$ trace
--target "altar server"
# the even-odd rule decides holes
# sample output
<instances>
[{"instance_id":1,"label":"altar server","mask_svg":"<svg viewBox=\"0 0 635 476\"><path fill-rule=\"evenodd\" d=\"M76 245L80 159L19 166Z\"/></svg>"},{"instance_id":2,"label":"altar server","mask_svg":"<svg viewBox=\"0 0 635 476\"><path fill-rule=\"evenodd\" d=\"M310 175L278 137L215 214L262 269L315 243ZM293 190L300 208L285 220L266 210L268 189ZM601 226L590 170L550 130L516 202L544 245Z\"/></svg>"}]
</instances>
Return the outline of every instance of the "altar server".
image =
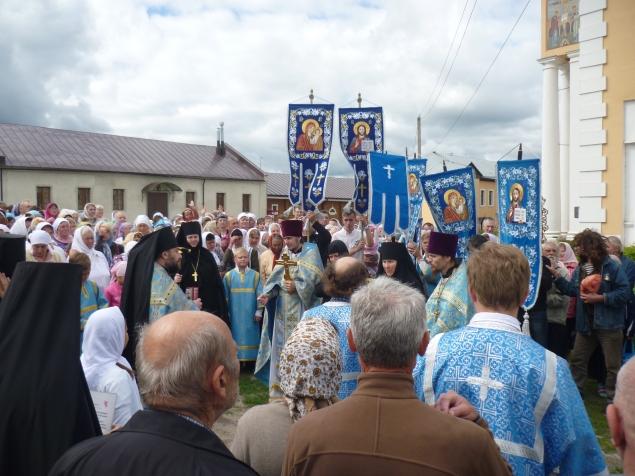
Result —
<instances>
[{"instance_id":1,"label":"altar server","mask_svg":"<svg viewBox=\"0 0 635 476\"><path fill-rule=\"evenodd\" d=\"M249 260L249 252L244 248L238 248L234 255L236 267L225 274L223 280L230 316L232 337L236 341L238 348L238 361L256 361L260 339L260 323L264 306L260 305L257 300L262 293L262 287L259 273L248 266Z\"/></svg>"},{"instance_id":2,"label":"altar server","mask_svg":"<svg viewBox=\"0 0 635 476\"><path fill-rule=\"evenodd\" d=\"M523 334L516 316L518 307L524 302L528 293L530 271L528 261L520 250L511 246L486 243L467 261L468 290L478 312L466 327L435 336L430 342L424 357L422 367L413 371L415 379L422 383L423 391L420 398L433 405L442 393L452 390L466 398L488 424L503 455L513 467L514 474L530 475L548 475L554 473L574 476L608 474L603 456L579 393L569 371L568 363Z\"/></svg>"}]
</instances>

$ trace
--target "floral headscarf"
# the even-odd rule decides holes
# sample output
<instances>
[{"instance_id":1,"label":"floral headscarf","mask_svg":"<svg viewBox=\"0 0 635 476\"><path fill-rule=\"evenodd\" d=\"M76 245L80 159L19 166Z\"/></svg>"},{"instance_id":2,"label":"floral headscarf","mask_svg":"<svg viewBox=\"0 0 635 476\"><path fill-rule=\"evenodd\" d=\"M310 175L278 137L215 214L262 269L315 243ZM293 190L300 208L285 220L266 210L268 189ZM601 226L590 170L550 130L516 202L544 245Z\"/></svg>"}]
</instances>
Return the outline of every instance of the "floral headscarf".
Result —
<instances>
[{"instance_id":1,"label":"floral headscarf","mask_svg":"<svg viewBox=\"0 0 635 476\"><path fill-rule=\"evenodd\" d=\"M297 421L309 412L331 405L339 401L337 396L342 380L342 360L337 331L331 323L324 319L311 318L301 320L294 330L284 347L281 354L279 367L280 386L289 409L292 420Z\"/></svg>"}]
</instances>

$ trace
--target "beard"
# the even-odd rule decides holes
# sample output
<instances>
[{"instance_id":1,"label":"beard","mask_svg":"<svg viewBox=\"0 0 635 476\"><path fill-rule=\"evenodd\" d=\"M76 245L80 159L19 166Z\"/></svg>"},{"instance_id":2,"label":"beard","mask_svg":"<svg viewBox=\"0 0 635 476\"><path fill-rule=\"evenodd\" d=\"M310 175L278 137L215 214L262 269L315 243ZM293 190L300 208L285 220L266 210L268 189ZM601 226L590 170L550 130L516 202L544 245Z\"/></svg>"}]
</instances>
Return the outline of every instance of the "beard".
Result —
<instances>
[{"instance_id":1,"label":"beard","mask_svg":"<svg viewBox=\"0 0 635 476\"><path fill-rule=\"evenodd\" d=\"M170 259L166 260L164 267L164 268L168 274L176 274L179 270L178 261L174 259L170 258Z\"/></svg>"}]
</instances>

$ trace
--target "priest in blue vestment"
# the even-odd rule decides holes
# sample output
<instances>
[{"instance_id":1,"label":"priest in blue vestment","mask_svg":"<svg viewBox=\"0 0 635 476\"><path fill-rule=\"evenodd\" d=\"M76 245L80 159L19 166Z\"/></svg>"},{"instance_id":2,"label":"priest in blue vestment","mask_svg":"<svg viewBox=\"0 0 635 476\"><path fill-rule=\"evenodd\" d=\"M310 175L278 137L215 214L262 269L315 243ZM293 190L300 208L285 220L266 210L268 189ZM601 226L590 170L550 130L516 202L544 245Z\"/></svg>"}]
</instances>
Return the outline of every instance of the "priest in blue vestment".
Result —
<instances>
[{"instance_id":1,"label":"priest in blue vestment","mask_svg":"<svg viewBox=\"0 0 635 476\"><path fill-rule=\"evenodd\" d=\"M350 299L353 293L360 287L366 284L368 277L366 266L360 261L351 257L343 257L328 265L325 270L323 279L324 285L324 292L330 297L330 301L305 312L302 319L315 318L321 318L329 321L337 328L341 354L343 363L342 380L337 396L342 400L349 396L357 387L357 378L361 372L361 368L357 352L353 352L349 347L347 333L350 327L350 314L351 310Z\"/></svg>"},{"instance_id":2,"label":"priest in blue vestment","mask_svg":"<svg viewBox=\"0 0 635 476\"><path fill-rule=\"evenodd\" d=\"M270 388L270 398L282 397L278 376L278 368L277 364L281 350L305 311L318 305L319 301L314 291L322 277L323 267L319 250L314 243L301 243L303 222L299 220L287 220L281 222L281 230L286 246L281 259L287 258L290 263L286 265L276 264L264 288L264 292L258 299L262 305L266 305L269 300L277 295L275 313L266 312L254 376ZM290 279L285 278L286 270ZM273 319L273 326L268 325Z\"/></svg>"},{"instance_id":3,"label":"priest in blue vestment","mask_svg":"<svg viewBox=\"0 0 635 476\"><path fill-rule=\"evenodd\" d=\"M447 332L467 325L475 312L474 305L468 291L466 267L465 263L455 258L458 245L458 235L442 233L431 231L429 240L427 253L430 265L434 272L440 273L441 278L429 298L426 305L426 312L428 319L428 328L432 337L441 332Z\"/></svg>"},{"instance_id":4,"label":"priest in blue vestment","mask_svg":"<svg viewBox=\"0 0 635 476\"><path fill-rule=\"evenodd\" d=\"M201 305L200 299L194 301L190 300L170 276L178 272L181 256L178 251L178 243L171 229L163 228L142 238L130 253L121 300L120 308L125 318L130 334L130 342L124 350L124 356L134 367L137 338L137 328L141 325L152 323L168 314L178 311L191 310L199 310Z\"/></svg>"},{"instance_id":5,"label":"priest in blue vestment","mask_svg":"<svg viewBox=\"0 0 635 476\"><path fill-rule=\"evenodd\" d=\"M524 335L516 318L518 307L524 302L528 292L530 271L527 259L520 250L511 246L487 243L470 256L467 266L469 291L478 311L467 326L432 338L424 356L413 372L422 400L433 405L442 393L453 390L467 399L487 422L503 455L513 467L514 474L531 476L556 474L575 476L608 474L604 458L579 393L569 371L567 362Z\"/></svg>"}]
</instances>

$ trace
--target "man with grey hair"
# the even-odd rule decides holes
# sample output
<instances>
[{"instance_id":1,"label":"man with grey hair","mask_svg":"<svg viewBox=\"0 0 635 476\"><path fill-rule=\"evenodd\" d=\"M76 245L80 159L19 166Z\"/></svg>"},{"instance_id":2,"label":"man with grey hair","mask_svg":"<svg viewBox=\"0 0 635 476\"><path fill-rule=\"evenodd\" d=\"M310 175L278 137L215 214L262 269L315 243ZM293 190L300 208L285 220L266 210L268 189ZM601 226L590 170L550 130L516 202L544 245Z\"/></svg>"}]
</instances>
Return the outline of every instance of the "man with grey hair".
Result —
<instances>
[{"instance_id":1,"label":"man with grey hair","mask_svg":"<svg viewBox=\"0 0 635 476\"><path fill-rule=\"evenodd\" d=\"M438 402L439 411L419 400L415 394L412 373L418 356L423 356L429 341L425 312L425 299L419 291L388 277L380 277L354 293L351 299L350 329L346 333L352 352L358 352L361 369L357 387L350 397L334 405L306 415L290 428L282 475L325 475L339 474L390 475L441 474L466 475L511 475L511 469L501 455L484 420L479 418L474 408L454 392L448 392Z\"/></svg>"},{"instance_id":2,"label":"man with grey hair","mask_svg":"<svg viewBox=\"0 0 635 476\"><path fill-rule=\"evenodd\" d=\"M630 476L635 476L635 364L635 359L630 359L620 370L617 377L616 391L613 404L608 406L606 411L613 444L617 447L618 451L623 462L623 470L625 475Z\"/></svg>"},{"instance_id":3,"label":"man with grey hair","mask_svg":"<svg viewBox=\"0 0 635 476\"><path fill-rule=\"evenodd\" d=\"M50 475L128 476L146 474L155 476L181 474L220 475L257 475L250 467L237 460L211 429L215 421L234 404L238 395L239 363L237 357L237 347L226 324L219 318L211 314L197 311L181 311L168 315L141 329L136 356L140 394L150 411L138 411L123 428L104 437L93 438L72 448L56 463Z\"/></svg>"}]
</instances>

